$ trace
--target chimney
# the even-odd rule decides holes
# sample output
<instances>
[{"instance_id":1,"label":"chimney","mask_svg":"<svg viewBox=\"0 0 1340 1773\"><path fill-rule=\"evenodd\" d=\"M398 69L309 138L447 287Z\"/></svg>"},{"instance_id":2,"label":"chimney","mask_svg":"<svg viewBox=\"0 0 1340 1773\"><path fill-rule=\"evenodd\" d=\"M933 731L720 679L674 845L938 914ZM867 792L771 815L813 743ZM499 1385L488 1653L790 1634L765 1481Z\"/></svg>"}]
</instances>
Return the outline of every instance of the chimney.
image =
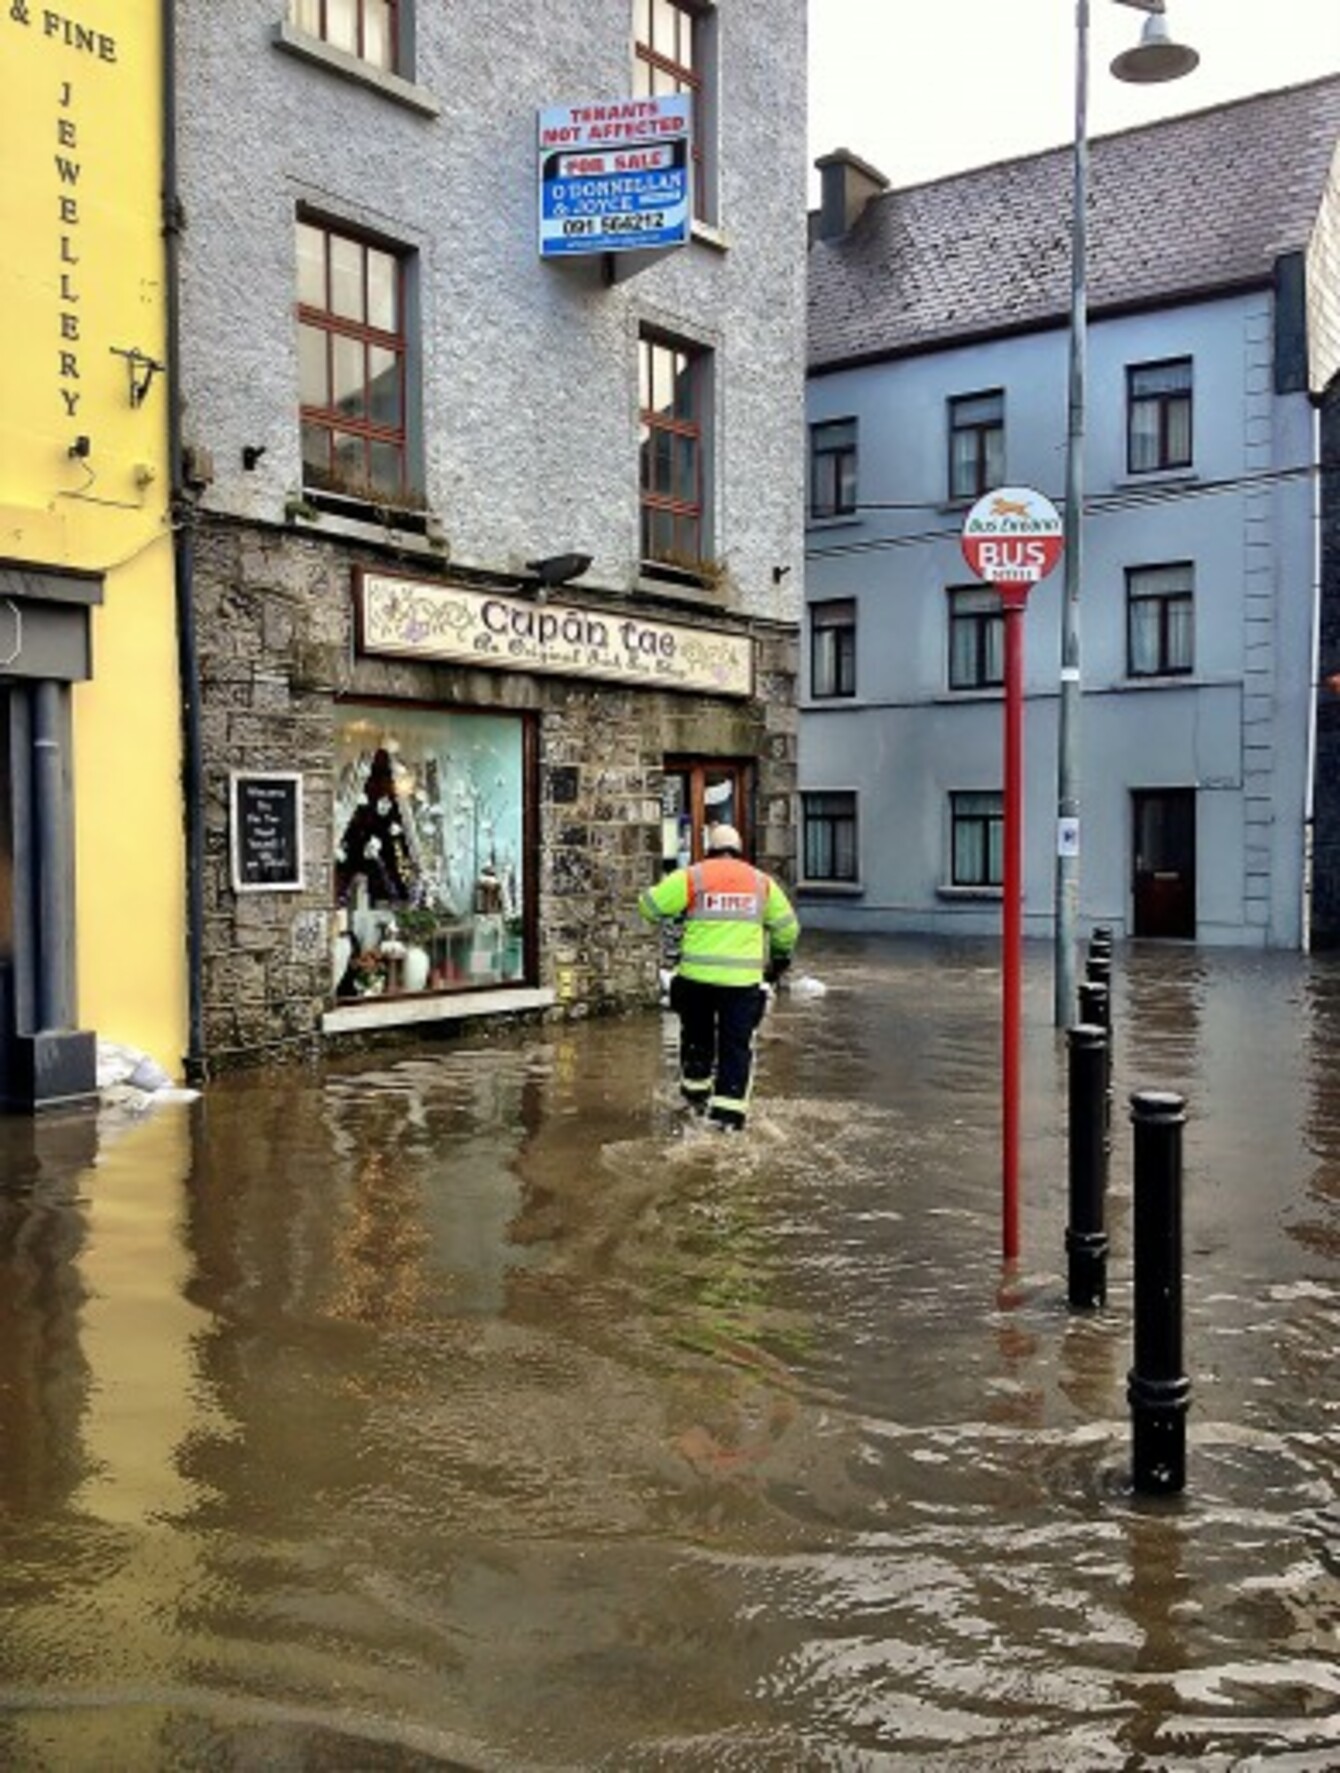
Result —
<instances>
[{"instance_id":1,"label":"chimney","mask_svg":"<svg viewBox=\"0 0 1340 1773\"><path fill-rule=\"evenodd\" d=\"M844 147L818 158L815 164L821 178L821 202L817 222L817 237L823 241L841 238L853 227L870 199L889 188L889 180L875 168Z\"/></svg>"}]
</instances>

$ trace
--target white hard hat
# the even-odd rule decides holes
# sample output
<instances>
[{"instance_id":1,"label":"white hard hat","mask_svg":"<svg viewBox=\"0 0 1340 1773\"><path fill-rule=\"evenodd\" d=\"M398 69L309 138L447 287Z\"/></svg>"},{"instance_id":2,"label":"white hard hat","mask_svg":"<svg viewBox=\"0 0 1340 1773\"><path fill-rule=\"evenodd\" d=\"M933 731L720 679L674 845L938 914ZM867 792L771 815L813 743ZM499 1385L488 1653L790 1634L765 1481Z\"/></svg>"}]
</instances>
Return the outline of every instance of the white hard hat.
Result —
<instances>
[{"instance_id":1,"label":"white hard hat","mask_svg":"<svg viewBox=\"0 0 1340 1773\"><path fill-rule=\"evenodd\" d=\"M739 832L731 825L723 823L716 823L709 826L707 835L706 846L709 853L728 850L743 851L743 845Z\"/></svg>"}]
</instances>

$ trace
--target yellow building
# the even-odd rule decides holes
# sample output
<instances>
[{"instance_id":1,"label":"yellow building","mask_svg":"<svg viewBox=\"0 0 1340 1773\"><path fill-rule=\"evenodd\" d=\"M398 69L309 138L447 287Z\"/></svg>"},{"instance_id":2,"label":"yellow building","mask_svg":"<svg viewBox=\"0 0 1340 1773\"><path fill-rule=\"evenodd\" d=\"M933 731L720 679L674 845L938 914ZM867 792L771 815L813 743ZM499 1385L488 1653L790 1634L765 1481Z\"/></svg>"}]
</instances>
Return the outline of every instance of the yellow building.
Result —
<instances>
[{"instance_id":1,"label":"yellow building","mask_svg":"<svg viewBox=\"0 0 1340 1773\"><path fill-rule=\"evenodd\" d=\"M65 0L60 11L17 0L0 10L0 308L4 318L4 395L0 402L0 1096L11 1107L32 1107L91 1093L97 1040L138 1048L176 1075L187 1046L188 1005L181 720L169 458L167 274L163 233L163 51L160 0Z\"/></svg>"}]
</instances>

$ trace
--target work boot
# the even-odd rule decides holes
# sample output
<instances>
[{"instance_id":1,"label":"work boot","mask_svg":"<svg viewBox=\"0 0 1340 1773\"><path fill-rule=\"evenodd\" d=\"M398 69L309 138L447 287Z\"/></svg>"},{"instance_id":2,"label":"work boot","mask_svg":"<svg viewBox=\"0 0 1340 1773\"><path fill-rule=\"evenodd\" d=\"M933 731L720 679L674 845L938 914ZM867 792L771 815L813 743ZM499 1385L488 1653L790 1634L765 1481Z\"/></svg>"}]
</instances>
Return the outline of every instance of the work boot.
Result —
<instances>
[{"instance_id":1,"label":"work boot","mask_svg":"<svg viewBox=\"0 0 1340 1773\"><path fill-rule=\"evenodd\" d=\"M709 1122L716 1131L726 1133L740 1133L744 1131L745 1123L743 1115L733 1110L712 1107L708 1115Z\"/></svg>"}]
</instances>

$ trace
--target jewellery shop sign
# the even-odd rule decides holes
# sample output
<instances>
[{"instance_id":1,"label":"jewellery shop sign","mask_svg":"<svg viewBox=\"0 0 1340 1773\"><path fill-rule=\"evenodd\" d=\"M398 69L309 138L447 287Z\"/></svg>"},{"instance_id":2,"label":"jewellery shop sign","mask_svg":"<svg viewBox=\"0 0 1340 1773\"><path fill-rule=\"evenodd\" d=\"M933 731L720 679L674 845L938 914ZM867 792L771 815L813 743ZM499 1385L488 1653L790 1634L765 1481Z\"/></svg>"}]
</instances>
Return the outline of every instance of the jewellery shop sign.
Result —
<instances>
[{"instance_id":1,"label":"jewellery shop sign","mask_svg":"<svg viewBox=\"0 0 1340 1773\"><path fill-rule=\"evenodd\" d=\"M649 620L621 611L594 611L582 607L476 591L457 586L370 572L355 575L355 599L362 653L609 679L627 684L746 697L753 689L753 645L747 636Z\"/></svg>"}]
</instances>

